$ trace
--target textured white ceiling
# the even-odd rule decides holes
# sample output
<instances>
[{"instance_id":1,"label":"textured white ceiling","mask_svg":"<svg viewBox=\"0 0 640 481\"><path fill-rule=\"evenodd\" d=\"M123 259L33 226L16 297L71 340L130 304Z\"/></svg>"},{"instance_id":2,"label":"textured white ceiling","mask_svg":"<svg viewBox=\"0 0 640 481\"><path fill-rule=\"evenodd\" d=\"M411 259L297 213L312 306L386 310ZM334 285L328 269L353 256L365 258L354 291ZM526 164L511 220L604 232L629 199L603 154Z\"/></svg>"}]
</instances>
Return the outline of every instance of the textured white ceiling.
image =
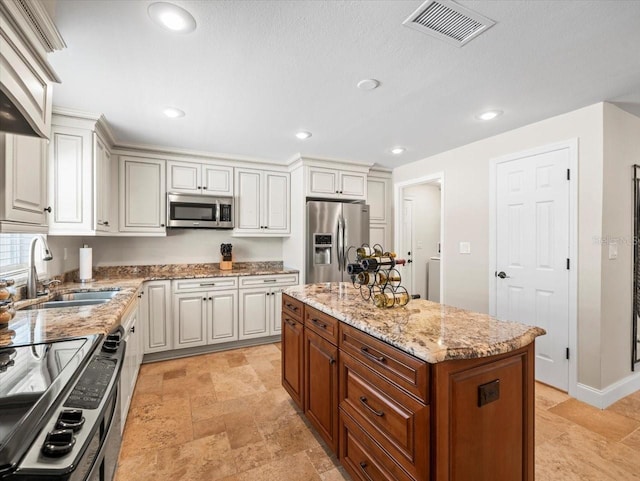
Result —
<instances>
[{"instance_id":1,"label":"textured white ceiling","mask_svg":"<svg viewBox=\"0 0 640 481\"><path fill-rule=\"evenodd\" d=\"M496 21L495 26L461 49L401 25L423 0L328 1L310 0L280 1L173 1L192 13L199 27L190 35L171 34L152 23L145 12L150 1L57 0L55 21L69 48L51 55L50 61L64 82L54 88L54 105L105 114L119 143L146 144L250 157L283 162L299 152L304 156L371 162L393 167L600 101L613 101L640 117L640 1L462 1L458 2ZM474 116L493 107L504 111L504 115L491 122L479 122ZM382 84L376 91L359 91L354 85L363 78L377 78ZM160 113L165 106L175 106L187 112L185 118L169 120ZM312 131L313 138L302 142L293 136L300 129ZM402 156L392 156L388 150L397 144L408 148Z\"/></svg>"}]
</instances>

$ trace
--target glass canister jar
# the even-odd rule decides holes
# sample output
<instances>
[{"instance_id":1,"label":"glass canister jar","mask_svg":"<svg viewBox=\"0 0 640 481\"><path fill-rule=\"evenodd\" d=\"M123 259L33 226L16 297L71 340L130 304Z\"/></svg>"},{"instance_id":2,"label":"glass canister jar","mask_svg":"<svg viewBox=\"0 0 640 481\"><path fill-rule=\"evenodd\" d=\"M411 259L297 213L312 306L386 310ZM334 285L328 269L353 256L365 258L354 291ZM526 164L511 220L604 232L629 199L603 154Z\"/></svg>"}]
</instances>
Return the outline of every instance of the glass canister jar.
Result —
<instances>
[{"instance_id":1,"label":"glass canister jar","mask_svg":"<svg viewBox=\"0 0 640 481\"><path fill-rule=\"evenodd\" d=\"M9 321L15 316L15 311L13 307L12 294L8 288L14 284L13 280L0 279L0 326L3 326L9 323Z\"/></svg>"},{"instance_id":2,"label":"glass canister jar","mask_svg":"<svg viewBox=\"0 0 640 481\"><path fill-rule=\"evenodd\" d=\"M8 288L14 284L14 281L10 279L0 279L0 302L4 301L9 300L12 298L12 294Z\"/></svg>"}]
</instances>

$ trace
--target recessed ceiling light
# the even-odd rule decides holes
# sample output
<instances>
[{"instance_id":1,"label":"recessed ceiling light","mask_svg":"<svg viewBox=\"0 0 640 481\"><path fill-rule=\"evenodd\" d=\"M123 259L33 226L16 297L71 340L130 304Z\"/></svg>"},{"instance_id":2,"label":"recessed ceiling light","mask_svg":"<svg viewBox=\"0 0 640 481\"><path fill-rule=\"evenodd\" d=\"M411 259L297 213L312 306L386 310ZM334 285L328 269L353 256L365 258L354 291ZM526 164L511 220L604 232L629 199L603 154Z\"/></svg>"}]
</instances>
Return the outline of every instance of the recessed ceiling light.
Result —
<instances>
[{"instance_id":1,"label":"recessed ceiling light","mask_svg":"<svg viewBox=\"0 0 640 481\"><path fill-rule=\"evenodd\" d=\"M373 79L365 79L358 82L357 87L362 90L372 90L377 88L380 84L379 80Z\"/></svg>"},{"instance_id":2,"label":"recessed ceiling light","mask_svg":"<svg viewBox=\"0 0 640 481\"><path fill-rule=\"evenodd\" d=\"M160 26L173 32L182 33L188 33L196 30L196 23L194 17L186 10L174 4L166 2L157 2L149 5L148 10L148 14L153 21Z\"/></svg>"},{"instance_id":3,"label":"recessed ceiling light","mask_svg":"<svg viewBox=\"0 0 640 481\"><path fill-rule=\"evenodd\" d=\"M487 111L477 116L478 119L483 120L490 120L494 119L499 116L502 115L503 112L499 110L490 110L492 111Z\"/></svg>"},{"instance_id":4,"label":"recessed ceiling light","mask_svg":"<svg viewBox=\"0 0 640 481\"><path fill-rule=\"evenodd\" d=\"M310 138L312 135L310 132L306 131L300 131L295 134L298 139L303 140Z\"/></svg>"},{"instance_id":5,"label":"recessed ceiling light","mask_svg":"<svg viewBox=\"0 0 640 481\"><path fill-rule=\"evenodd\" d=\"M170 118L176 118L183 117L185 116L185 112L179 109L172 107L168 107L163 110L164 115Z\"/></svg>"},{"instance_id":6,"label":"recessed ceiling light","mask_svg":"<svg viewBox=\"0 0 640 481\"><path fill-rule=\"evenodd\" d=\"M407 150L403 147L395 147L391 149L391 153L395 155L399 155L405 152Z\"/></svg>"}]
</instances>

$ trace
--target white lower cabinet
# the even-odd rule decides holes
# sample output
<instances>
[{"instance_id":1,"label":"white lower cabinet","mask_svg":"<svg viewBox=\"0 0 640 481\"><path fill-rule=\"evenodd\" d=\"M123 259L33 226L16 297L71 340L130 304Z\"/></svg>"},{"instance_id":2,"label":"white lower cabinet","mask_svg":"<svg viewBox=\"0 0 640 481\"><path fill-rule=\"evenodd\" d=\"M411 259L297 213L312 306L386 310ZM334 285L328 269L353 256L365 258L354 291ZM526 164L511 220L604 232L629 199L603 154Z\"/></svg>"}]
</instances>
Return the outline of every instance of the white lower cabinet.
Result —
<instances>
[{"instance_id":1,"label":"white lower cabinet","mask_svg":"<svg viewBox=\"0 0 640 481\"><path fill-rule=\"evenodd\" d=\"M124 330L124 335L123 339L126 344L125 355L120 378L121 414L121 432L123 431L134 390L142 357L142 348L139 318L139 303L137 298L122 317L121 324Z\"/></svg>"},{"instance_id":2,"label":"white lower cabinet","mask_svg":"<svg viewBox=\"0 0 640 481\"><path fill-rule=\"evenodd\" d=\"M153 281L145 283L142 292L140 314L141 325L143 326L143 351L145 354L164 351L172 349L173 345L171 302L171 280L164 280L162 281Z\"/></svg>"},{"instance_id":3,"label":"white lower cabinet","mask_svg":"<svg viewBox=\"0 0 640 481\"><path fill-rule=\"evenodd\" d=\"M178 349L232 341L238 340L238 278L234 276L229 277L173 280L173 318L174 328L173 349Z\"/></svg>"},{"instance_id":4,"label":"white lower cabinet","mask_svg":"<svg viewBox=\"0 0 640 481\"><path fill-rule=\"evenodd\" d=\"M285 287L298 284L298 274L285 274L284 275L262 276L249 276L241 278L240 282L239 323L239 339L250 339L281 334L281 312L282 292Z\"/></svg>"}]
</instances>

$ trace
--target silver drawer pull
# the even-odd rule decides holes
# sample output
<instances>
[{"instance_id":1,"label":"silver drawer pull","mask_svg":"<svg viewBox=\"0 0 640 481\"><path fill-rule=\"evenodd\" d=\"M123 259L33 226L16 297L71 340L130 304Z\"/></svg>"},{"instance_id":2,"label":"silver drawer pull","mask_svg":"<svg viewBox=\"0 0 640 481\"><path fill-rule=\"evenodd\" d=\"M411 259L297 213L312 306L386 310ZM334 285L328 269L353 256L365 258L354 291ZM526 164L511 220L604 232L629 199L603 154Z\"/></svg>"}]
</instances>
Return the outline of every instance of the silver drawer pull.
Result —
<instances>
[{"instance_id":1,"label":"silver drawer pull","mask_svg":"<svg viewBox=\"0 0 640 481\"><path fill-rule=\"evenodd\" d=\"M277 279L264 279L263 282L266 283L270 283L277 282Z\"/></svg>"},{"instance_id":2,"label":"silver drawer pull","mask_svg":"<svg viewBox=\"0 0 640 481\"><path fill-rule=\"evenodd\" d=\"M217 285L213 282L209 283L202 283L198 284L202 287L207 286L213 286Z\"/></svg>"},{"instance_id":3,"label":"silver drawer pull","mask_svg":"<svg viewBox=\"0 0 640 481\"><path fill-rule=\"evenodd\" d=\"M327 329L327 324L320 321L320 320L313 318L311 318L311 321L315 324L322 328L323 329Z\"/></svg>"}]
</instances>

